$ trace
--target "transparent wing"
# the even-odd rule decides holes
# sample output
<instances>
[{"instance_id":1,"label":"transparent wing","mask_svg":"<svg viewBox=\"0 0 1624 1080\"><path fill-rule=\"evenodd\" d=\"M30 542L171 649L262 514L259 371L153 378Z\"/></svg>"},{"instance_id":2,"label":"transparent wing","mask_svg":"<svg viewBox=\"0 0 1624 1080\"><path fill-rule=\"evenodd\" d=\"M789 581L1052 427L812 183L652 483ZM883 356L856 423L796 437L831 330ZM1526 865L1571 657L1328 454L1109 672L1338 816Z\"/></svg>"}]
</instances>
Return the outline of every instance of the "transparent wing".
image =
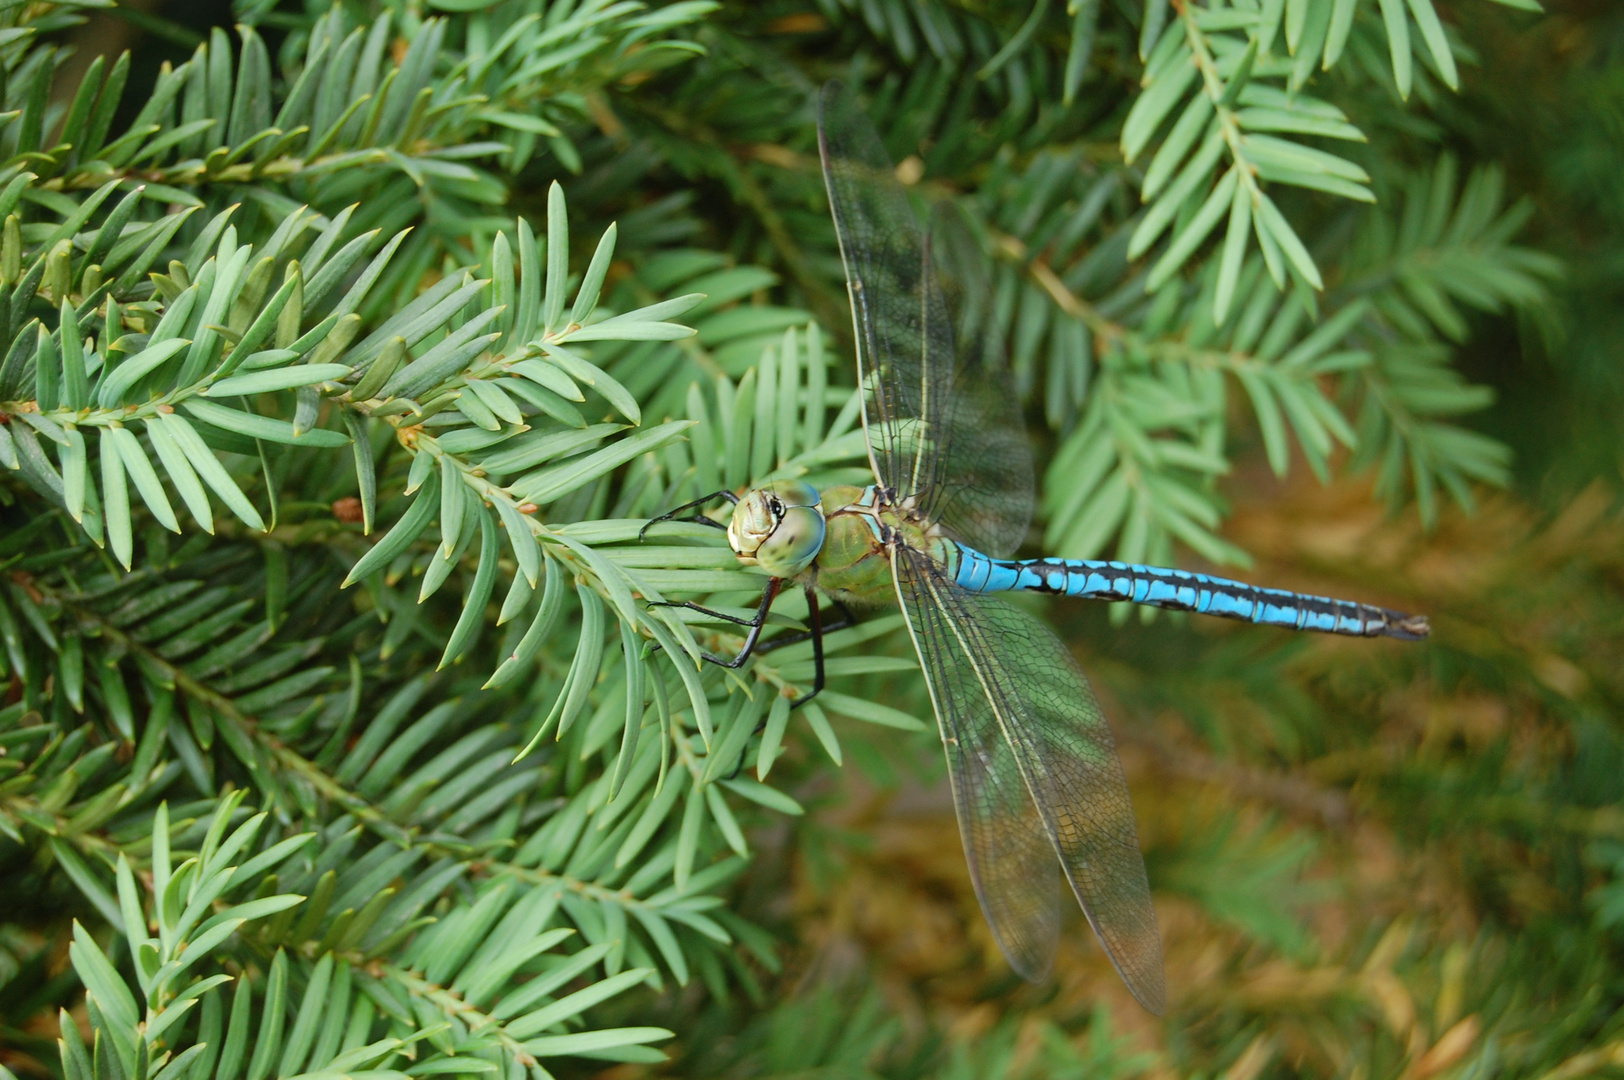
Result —
<instances>
[{"instance_id":1,"label":"transparent wing","mask_svg":"<svg viewBox=\"0 0 1624 1080\"><path fill-rule=\"evenodd\" d=\"M980 252L956 212L945 209L933 215L931 233L924 232L872 125L840 83L831 82L820 96L819 137L824 173L852 302L860 379L866 392L863 418L876 480L902 499L913 498L920 514L978 549L996 556L1011 554L1024 537L1033 509L1031 453L991 315L991 290L985 279Z\"/></svg>"},{"instance_id":2,"label":"transparent wing","mask_svg":"<svg viewBox=\"0 0 1624 1080\"><path fill-rule=\"evenodd\" d=\"M1045 625L1000 600L968 593L950 582L931 558L905 548L895 553L893 567L898 593L931 691L946 750L961 834L978 898L1005 956L1021 975L1036 982L1048 972L1058 931L1056 859L1104 948L1132 993L1148 1009L1160 1015L1166 1004L1160 940L1125 777L1099 705L1075 661Z\"/></svg>"}]
</instances>

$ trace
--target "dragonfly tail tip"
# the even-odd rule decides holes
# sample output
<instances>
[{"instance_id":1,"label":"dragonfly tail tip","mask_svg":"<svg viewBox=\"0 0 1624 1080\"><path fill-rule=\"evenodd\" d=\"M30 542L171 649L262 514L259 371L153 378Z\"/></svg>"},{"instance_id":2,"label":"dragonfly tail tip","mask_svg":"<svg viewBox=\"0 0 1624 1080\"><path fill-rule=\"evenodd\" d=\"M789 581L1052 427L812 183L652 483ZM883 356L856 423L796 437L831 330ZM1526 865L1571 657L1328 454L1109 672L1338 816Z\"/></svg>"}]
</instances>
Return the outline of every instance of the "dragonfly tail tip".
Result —
<instances>
[{"instance_id":1,"label":"dragonfly tail tip","mask_svg":"<svg viewBox=\"0 0 1624 1080\"><path fill-rule=\"evenodd\" d=\"M1426 615L1412 615L1396 612L1388 612L1390 617L1383 629L1384 634L1403 640L1419 641L1427 638L1430 633L1430 622Z\"/></svg>"}]
</instances>

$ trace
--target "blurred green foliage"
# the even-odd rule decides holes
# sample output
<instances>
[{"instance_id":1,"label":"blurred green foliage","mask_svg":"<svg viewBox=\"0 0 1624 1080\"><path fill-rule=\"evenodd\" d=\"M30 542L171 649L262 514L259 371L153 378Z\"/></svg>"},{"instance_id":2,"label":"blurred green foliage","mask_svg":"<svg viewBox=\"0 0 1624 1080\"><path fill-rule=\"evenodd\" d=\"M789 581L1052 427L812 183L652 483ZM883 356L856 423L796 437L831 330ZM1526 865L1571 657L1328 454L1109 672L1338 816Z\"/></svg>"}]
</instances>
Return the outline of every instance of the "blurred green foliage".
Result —
<instances>
[{"instance_id":1,"label":"blurred green foliage","mask_svg":"<svg viewBox=\"0 0 1624 1080\"><path fill-rule=\"evenodd\" d=\"M1617 420L1624 408L1624 14L1608 3L1463 0L1009 0L320 4L243 0L229 6L23 3L0 9L0 647L0 1076L151 1080L422 1075L979 1078L1292 1075L1573 1078L1624 1072L1624 458ZM785 696L812 676L805 647L773 652L737 678L692 660L738 639L638 602L670 594L743 610L756 584L708 530L678 527L636 543L639 521L701 492L782 475L861 482L844 288L818 174L810 95L829 76L854 84L920 196L958 199L977 227L1045 476L1041 546L1052 553L1250 566L1254 580L1428 612L1436 629L1425 646L1327 640L1060 604L1043 608L1095 678L1127 763L1168 954L1169 1016L1137 1010L1078 918L1068 925L1052 983L1026 986L1000 960L969 890L924 694L887 613L833 637L830 694L792 716Z\"/></svg>"}]
</instances>

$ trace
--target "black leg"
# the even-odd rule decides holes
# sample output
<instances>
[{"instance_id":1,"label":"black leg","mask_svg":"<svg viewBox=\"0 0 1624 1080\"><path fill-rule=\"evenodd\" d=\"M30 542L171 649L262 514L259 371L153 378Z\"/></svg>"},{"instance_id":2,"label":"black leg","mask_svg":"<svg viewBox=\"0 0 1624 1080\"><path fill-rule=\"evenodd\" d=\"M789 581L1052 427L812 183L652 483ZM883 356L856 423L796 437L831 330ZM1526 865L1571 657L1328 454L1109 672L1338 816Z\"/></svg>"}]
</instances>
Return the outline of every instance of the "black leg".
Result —
<instances>
[{"instance_id":1,"label":"black leg","mask_svg":"<svg viewBox=\"0 0 1624 1080\"><path fill-rule=\"evenodd\" d=\"M755 617L750 620L741 620L728 616L721 616L729 621L750 627L744 643L733 659L727 659L707 653L700 654L705 661L731 669L737 669L743 666L757 650L761 634L771 606L779 592L785 579L779 578L769 578ZM698 606L688 604L672 606ZM697 608L703 612L708 609Z\"/></svg>"},{"instance_id":2,"label":"black leg","mask_svg":"<svg viewBox=\"0 0 1624 1080\"><path fill-rule=\"evenodd\" d=\"M759 654L767 653L785 646L801 643L813 639L813 633L809 630L786 634L763 643L755 650ZM841 601L832 599L831 603L842 615L838 621L822 626L822 633L827 634L848 628L858 622L854 613ZM815 596L808 596L809 612L815 605ZM821 614L817 617L821 620Z\"/></svg>"},{"instance_id":3,"label":"black leg","mask_svg":"<svg viewBox=\"0 0 1624 1080\"><path fill-rule=\"evenodd\" d=\"M755 626L755 618L743 618L718 611L703 606L691 601L676 602L660 601L653 601L648 603L649 607L683 608L696 611L716 619L743 626ZM770 642L757 648L758 652L765 651Z\"/></svg>"},{"instance_id":4,"label":"black leg","mask_svg":"<svg viewBox=\"0 0 1624 1080\"><path fill-rule=\"evenodd\" d=\"M796 640L805 640L808 635L813 643L814 676L812 689L806 694L790 703L790 710L801 707L818 695L825 688L825 661L823 643L824 630L818 596L810 585L805 590L809 611L809 630L806 635L798 635ZM734 767L727 777L728 781L734 779L743 768L748 752L748 741ZM845 617L842 626L853 621L851 611L838 601L834 601ZM757 723L752 736L761 734L767 722L767 717ZM786 642L776 639L767 646L757 647L757 653Z\"/></svg>"},{"instance_id":5,"label":"black leg","mask_svg":"<svg viewBox=\"0 0 1624 1080\"><path fill-rule=\"evenodd\" d=\"M705 654L705 660L732 668L742 666L742 660L752 655L765 654L784 646L813 640L818 674L818 690L822 689L822 636L855 625L857 618L842 601L832 600L833 605L841 612L841 620L824 626L815 593L809 586L807 592L812 630L791 633L765 642L759 641L771 603L781 587L783 579L770 579L770 583L756 614L750 618L743 618L702 606L692 601L650 601L648 607L686 608L719 620L752 629L745 645L734 661L728 661ZM811 699L812 694L796 702L797 706Z\"/></svg>"},{"instance_id":6,"label":"black leg","mask_svg":"<svg viewBox=\"0 0 1624 1080\"><path fill-rule=\"evenodd\" d=\"M707 495L679 506L664 514L649 520L639 531L638 537L641 542L649 528L658 523L675 520L692 523L702 524L711 527L725 530L727 526L711 519L699 512L688 517L678 517L686 511L701 507L715 499L722 498L734 504L739 501L739 497L731 491L721 490Z\"/></svg>"},{"instance_id":7,"label":"black leg","mask_svg":"<svg viewBox=\"0 0 1624 1080\"><path fill-rule=\"evenodd\" d=\"M809 609L809 630L813 646L814 662L814 678L812 690L789 705L792 710L804 705L815 697L825 688L825 665L823 635L824 631L821 620L821 611L818 597L811 586L806 586L805 591Z\"/></svg>"},{"instance_id":8,"label":"black leg","mask_svg":"<svg viewBox=\"0 0 1624 1080\"><path fill-rule=\"evenodd\" d=\"M750 628L745 645L732 661L701 651L701 657L704 661L733 669L740 668L753 652L758 651L759 638L772 603L782 586L783 579L770 578L757 611L753 617L746 619L710 609L691 601L676 602L652 601L647 604L648 608L659 607L686 608L697 611L714 618ZM660 647L656 642L654 647L657 651Z\"/></svg>"},{"instance_id":9,"label":"black leg","mask_svg":"<svg viewBox=\"0 0 1624 1080\"><path fill-rule=\"evenodd\" d=\"M755 627L759 616L744 618L709 608L692 601L649 601L647 607L681 608L695 611L718 620L741 626ZM755 645L754 655L764 655L785 646L801 643L815 638L813 632L809 630L789 633ZM820 626L822 633L827 634L848 628L858 621L846 604L834 599L833 604L842 614L838 621ZM821 613L815 610L815 597L809 597L809 611L821 623Z\"/></svg>"},{"instance_id":10,"label":"black leg","mask_svg":"<svg viewBox=\"0 0 1624 1080\"><path fill-rule=\"evenodd\" d=\"M837 600L832 602L842 615L841 620L825 628L818 596L811 586L804 588L809 610L809 631L787 635L762 644L760 637L772 604L786 579L770 578L755 616L748 620L706 608L693 602L653 602L650 606L683 607L738 625L750 627L744 643L734 658L728 659L708 653L700 653L704 661L735 670L743 666L754 654L768 652L781 646L811 640L813 644L814 676L812 690L790 703L791 710L804 705L824 690L826 679L823 635L856 623L856 617L845 604ZM726 779L734 779L742 769L748 750L747 746ZM765 717L752 734L760 734L766 723Z\"/></svg>"}]
</instances>

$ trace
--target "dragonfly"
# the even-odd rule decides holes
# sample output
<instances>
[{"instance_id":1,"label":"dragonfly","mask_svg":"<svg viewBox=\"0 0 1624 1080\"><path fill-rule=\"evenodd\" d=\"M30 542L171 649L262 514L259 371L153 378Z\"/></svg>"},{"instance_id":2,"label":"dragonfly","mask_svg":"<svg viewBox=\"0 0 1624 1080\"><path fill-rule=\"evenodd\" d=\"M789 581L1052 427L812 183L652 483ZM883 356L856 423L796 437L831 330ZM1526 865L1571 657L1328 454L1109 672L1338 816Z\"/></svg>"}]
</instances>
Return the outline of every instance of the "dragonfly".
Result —
<instances>
[{"instance_id":1,"label":"dragonfly","mask_svg":"<svg viewBox=\"0 0 1624 1080\"><path fill-rule=\"evenodd\" d=\"M824 684L820 594L841 606L899 604L924 674L945 752L956 815L975 894L998 945L1014 971L1034 983L1046 980L1058 944L1063 892L1069 888L1129 992L1153 1014L1167 1006L1161 944L1126 778L1099 703L1072 654L1042 622L991 594L1026 591L1147 605L1299 630L1416 640L1428 636L1428 619L1368 604L1273 589L1184 570L1105 560L1011 557L1026 536L1034 505L1032 456L990 308L991 289L975 276L981 250L949 205L921 224L876 132L850 93L836 81L819 93L819 150L852 309L863 425L874 484L817 489L802 480L776 480L745 493L716 492L653 520L692 520L724 529L736 557L769 575L759 607L750 620L681 601L677 605L749 628L736 656L704 658L735 669L773 645L811 638L815 671L808 701ZM798 585L807 591L809 631L760 642L769 609L783 588ZM699 511L719 498L734 504L725 524Z\"/></svg>"}]
</instances>

